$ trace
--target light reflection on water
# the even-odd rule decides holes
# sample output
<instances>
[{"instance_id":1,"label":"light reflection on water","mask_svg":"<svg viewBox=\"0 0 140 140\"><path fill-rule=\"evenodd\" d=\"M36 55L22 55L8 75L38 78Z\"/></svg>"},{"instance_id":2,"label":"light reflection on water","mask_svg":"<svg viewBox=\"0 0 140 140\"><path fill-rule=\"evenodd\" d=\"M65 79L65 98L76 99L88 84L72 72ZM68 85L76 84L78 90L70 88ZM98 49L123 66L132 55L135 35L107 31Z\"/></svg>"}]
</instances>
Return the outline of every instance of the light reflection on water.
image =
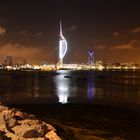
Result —
<instances>
[{"instance_id":1,"label":"light reflection on water","mask_svg":"<svg viewBox=\"0 0 140 140\"><path fill-rule=\"evenodd\" d=\"M88 102L92 103L98 100L110 102L122 102L132 104L130 103L140 104L140 72L120 71L108 71L104 72L88 71L70 71L63 70L55 72L24 72L20 71L16 72L6 72L0 71L0 100L5 100L9 102L16 102L21 103L25 102L54 103L71 103Z\"/></svg>"},{"instance_id":2,"label":"light reflection on water","mask_svg":"<svg viewBox=\"0 0 140 140\"><path fill-rule=\"evenodd\" d=\"M87 83L87 99L88 97L89 101L92 101L93 100L96 93L94 85L94 77L93 79L92 74L88 74Z\"/></svg>"},{"instance_id":3,"label":"light reflection on water","mask_svg":"<svg viewBox=\"0 0 140 140\"><path fill-rule=\"evenodd\" d=\"M58 102L61 103L67 103L68 102L68 98L70 94L70 89L71 91L70 87L71 89L70 84L70 79L69 78L65 78L64 75L65 74L69 75L71 73L68 71L64 72L66 71L59 71L59 75L54 78L55 83L56 87L56 94L59 100Z\"/></svg>"}]
</instances>

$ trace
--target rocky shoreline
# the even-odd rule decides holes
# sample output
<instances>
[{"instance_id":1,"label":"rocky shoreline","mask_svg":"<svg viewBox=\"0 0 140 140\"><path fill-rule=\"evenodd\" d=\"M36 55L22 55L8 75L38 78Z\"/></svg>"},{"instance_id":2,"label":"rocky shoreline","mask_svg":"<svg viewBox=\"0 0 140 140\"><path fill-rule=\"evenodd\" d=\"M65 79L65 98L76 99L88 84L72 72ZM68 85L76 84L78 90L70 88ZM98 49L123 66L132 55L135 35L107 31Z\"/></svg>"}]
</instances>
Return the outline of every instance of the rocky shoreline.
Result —
<instances>
[{"instance_id":1,"label":"rocky shoreline","mask_svg":"<svg viewBox=\"0 0 140 140\"><path fill-rule=\"evenodd\" d=\"M57 134L56 129L50 124L49 124L44 121L38 120L34 115L25 113L21 111L14 108L11 109L11 108L1 105L0 106L0 140L27 140L25 139L32 140L61 140L61 139Z\"/></svg>"},{"instance_id":2,"label":"rocky shoreline","mask_svg":"<svg viewBox=\"0 0 140 140\"><path fill-rule=\"evenodd\" d=\"M6 104L6 106L0 105L0 140L59 140L116 140L130 140L128 139L139 140L140 138L140 112L122 107L113 106L97 104Z\"/></svg>"}]
</instances>

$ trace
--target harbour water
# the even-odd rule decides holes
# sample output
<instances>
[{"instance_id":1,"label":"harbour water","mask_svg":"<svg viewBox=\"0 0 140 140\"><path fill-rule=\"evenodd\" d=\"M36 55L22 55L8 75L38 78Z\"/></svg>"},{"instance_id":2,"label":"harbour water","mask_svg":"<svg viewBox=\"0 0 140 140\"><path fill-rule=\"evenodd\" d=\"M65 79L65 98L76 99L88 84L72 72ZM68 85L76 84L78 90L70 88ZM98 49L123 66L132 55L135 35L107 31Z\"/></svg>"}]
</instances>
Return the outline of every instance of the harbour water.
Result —
<instances>
[{"instance_id":1,"label":"harbour water","mask_svg":"<svg viewBox=\"0 0 140 140\"><path fill-rule=\"evenodd\" d=\"M32 103L36 104L37 103L46 103L44 104L57 103L96 103L122 104L135 105L140 105L140 71L77 71L61 70L56 71L52 71L48 72L44 71L0 71L0 101L8 103L26 104Z\"/></svg>"}]
</instances>

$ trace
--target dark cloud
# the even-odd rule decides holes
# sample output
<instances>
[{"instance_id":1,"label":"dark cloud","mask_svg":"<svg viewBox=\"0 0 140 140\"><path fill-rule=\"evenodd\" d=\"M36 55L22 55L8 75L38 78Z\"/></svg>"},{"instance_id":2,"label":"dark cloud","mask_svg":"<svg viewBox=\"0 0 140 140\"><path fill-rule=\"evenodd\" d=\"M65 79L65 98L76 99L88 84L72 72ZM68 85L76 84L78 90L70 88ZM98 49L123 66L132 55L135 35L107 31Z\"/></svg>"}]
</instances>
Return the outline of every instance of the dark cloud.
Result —
<instances>
[{"instance_id":1,"label":"dark cloud","mask_svg":"<svg viewBox=\"0 0 140 140\"><path fill-rule=\"evenodd\" d=\"M9 20L7 18L1 17L0 18L0 23L2 24L7 22Z\"/></svg>"},{"instance_id":2,"label":"dark cloud","mask_svg":"<svg viewBox=\"0 0 140 140\"><path fill-rule=\"evenodd\" d=\"M113 38L119 38L120 34L119 32L114 32L112 35Z\"/></svg>"},{"instance_id":3,"label":"dark cloud","mask_svg":"<svg viewBox=\"0 0 140 140\"><path fill-rule=\"evenodd\" d=\"M102 49L105 49L106 47L106 45L100 44L101 45L97 45L96 44L95 49L100 49L98 50Z\"/></svg>"},{"instance_id":4,"label":"dark cloud","mask_svg":"<svg viewBox=\"0 0 140 140\"><path fill-rule=\"evenodd\" d=\"M128 42L129 43L117 45L112 47L112 49L118 50L131 49L129 50L133 49L138 48L137 45L139 44L140 46L140 42L137 40L132 40Z\"/></svg>"},{"instance_id":5,"label":"dark cloud","mask_svg":"<svg viewBox=\"0 0 140 140\"><path fill-rule=\"evenodd\" d=\"M16 43L8 43L6 44L2 46L1 45L0 51L0 55L1 57L8 56L12 56L14 58L14 62L18 62L19 63L24 59L28 60L33 63L37 63L36 62L38 63L44 60L47 60L47 62L49 58L50 59L52 55L54 55L52 51L51 54L49 50L49 52L44 49L46 48L41 47L39 48L35 46L26 46Z\"/></svg>"},{"instance_id":6,"label":"dark cloud","mask_svg":"<svg viewBox=\"0 0 140 140\"><path fill-rule=\"evenodd\" d=\"M19 33L23 34L27 34L29 32L27 30L23 30Z\"/></svg>"},{"instance_id":7,"label":"dark cloud","mask_svg":"<svg viewBox=\"0 0 140 140\"><path fill-rule=\"evenodd\" d=\"M43 32L39 32L35 35L39 36L43 36L45 34Z\"/></svg>"},{"instance_id":8,"label":"dark cloud","mask_svg":"<svg viewBox=\"0 0 140 140\"><path fill-rule=\"evenodd\" d=\"M103 41L99 40L95 40L94 43L94 49L100 50L105 49L107 44L106 45Z\"/></svg>"},{"instance_id":9,"label":"dark cloud","mask_svg":"<svg viewBox=\"0 0 140 140\"><path fill-rule=\"evenodd\" d=\"M6 32L6 28L5 28L1 26L0 27L0 36L3 36Z\"/></svg>"},{"instance_id":10,"label":"dark cloud","mask_svg":"<svg viewBox=\"0 0 140 140\"><path fill-rule=\"evenodd\" d=\"M132 33L140 33L140 26L137 27L132 30Z\"/></svg>"},{"instance_id":11,"label":"dark cloud","mask_svg":"<svg viewBox=\"0 0 140 140\"><path fill-rule=\"evenodd\" d=\"M70 32L71 31L74 31L78 29L78 27L73 25L69 27Z\"/></svg>"}]
</instances>

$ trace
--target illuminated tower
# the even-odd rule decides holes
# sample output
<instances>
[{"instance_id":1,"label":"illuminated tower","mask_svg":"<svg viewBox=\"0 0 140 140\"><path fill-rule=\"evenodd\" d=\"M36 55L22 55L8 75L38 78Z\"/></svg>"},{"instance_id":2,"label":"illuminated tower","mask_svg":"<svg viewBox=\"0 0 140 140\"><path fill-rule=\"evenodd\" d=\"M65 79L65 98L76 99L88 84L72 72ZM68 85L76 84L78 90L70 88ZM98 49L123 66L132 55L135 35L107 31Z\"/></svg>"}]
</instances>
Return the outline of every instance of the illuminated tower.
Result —
<instances>
[{"instance_id":1,"label":"illuminated tower","mask_svg":"<svg viewBox=\"0 0 140 140\"><path fill-rule=\"evenodd\" d=\"M62 67L63 63L63 59L67 51L67 42L62 33L62 25L60 21L60 33L59 46L59 65L61 65Z\"/></svg>"},{"instance_id":2,"label":"illuminated tower","mask_svg":"<svg viewBox=\"0 0 140 140\"><path fill-rule=\"evenodd\" d=\"M88 53L88 65L93 65L94 63L94 51L93 50L89 50Z\"/></svg>"}]
</instances>

